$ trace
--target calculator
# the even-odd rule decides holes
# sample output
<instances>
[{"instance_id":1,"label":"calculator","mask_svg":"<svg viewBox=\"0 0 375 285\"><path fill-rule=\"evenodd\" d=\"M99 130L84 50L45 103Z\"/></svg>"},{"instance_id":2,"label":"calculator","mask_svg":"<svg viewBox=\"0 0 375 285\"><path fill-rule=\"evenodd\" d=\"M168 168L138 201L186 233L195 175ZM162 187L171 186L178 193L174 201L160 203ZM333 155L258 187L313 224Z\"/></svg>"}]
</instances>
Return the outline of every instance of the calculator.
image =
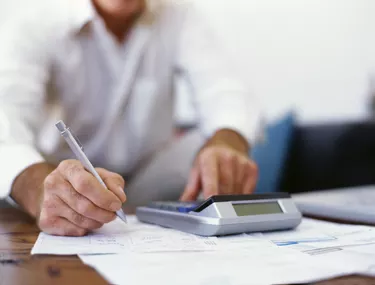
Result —
<instances>
[{"instance_id":1,"label":"calculator","mask_svg":"<svg viewBox=\"0 0 375 285\"><path fill-rule=\"evenodd\" d=\"M272 193L270 194L238 195L216 195L202 201L190 202L164 201L153 202L147 206L138 207L136 210L136 216L141 222L153 224L186 232L203 236L215 236L254 232L261 232L291 229L299 225L303 217L291 197L288 193Z\"/></svg>"}]
</instances>

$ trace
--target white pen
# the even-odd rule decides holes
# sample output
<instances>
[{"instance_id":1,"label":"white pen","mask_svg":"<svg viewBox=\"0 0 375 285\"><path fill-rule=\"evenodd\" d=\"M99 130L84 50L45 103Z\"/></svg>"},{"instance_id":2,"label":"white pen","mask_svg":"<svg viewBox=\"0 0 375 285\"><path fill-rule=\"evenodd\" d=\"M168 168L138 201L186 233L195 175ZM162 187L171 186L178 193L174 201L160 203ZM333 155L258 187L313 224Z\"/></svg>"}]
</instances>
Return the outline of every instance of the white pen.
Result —
<instances>
[{"instance_id":1,"label":"white pen","mask_svg":"<svg viewBox=\"0 0 375 285\"><path fill-rule=\"evenodd\" d=\"M83 147L79 141L73 134L70 129L66 127L65 123L61 120L55 124L55 125L60 132L75 155L80 161L86 169L88 171L93 174L98 181L107 189L108 189L104 182L99 175L87 157L84 152ZM127 221L126 216L122 209L116 211L116 215L123 221L126 223Z\"/></svg>"}]
</instances>

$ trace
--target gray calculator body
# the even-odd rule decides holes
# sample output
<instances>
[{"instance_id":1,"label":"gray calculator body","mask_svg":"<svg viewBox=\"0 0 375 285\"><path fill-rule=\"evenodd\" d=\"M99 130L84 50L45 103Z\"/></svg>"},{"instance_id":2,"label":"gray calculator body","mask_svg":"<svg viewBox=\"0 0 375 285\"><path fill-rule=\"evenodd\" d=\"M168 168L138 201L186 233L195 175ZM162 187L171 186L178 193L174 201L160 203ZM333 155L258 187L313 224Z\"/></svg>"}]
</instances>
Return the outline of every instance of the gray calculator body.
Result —
<instances>
[{"instance_id":1,"label":"gray calculator body","mask_svg":"<svg viewBox=\"0 0 375 285\"><path fill-rule=\"evenodd\" d=\"M291 229L299 225L302 219L302 215L288 193L278 193L276 194L242 195L226 195L214 196L202 202L192 203L166 202L156 202L146 207L138 207L136 211L137 217L140 221L199 235L204 236L214 236L255 232L260 232Z\"/></svg>"}]
</instances>

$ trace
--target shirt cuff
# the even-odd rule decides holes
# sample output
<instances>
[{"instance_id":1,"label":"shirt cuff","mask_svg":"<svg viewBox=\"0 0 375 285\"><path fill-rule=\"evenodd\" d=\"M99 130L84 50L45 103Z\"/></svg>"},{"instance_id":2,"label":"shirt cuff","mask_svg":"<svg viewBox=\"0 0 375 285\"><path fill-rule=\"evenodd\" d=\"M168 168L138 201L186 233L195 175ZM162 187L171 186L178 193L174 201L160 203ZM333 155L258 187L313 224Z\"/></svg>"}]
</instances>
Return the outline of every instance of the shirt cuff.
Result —
<instances>
[{"instance_id":1,"label":"shirt cuff","mask_svg":"<svg viewBox=\"0 0 375 285\"><path fill-rule=\"evenodd\" d=\"M1 161L0 168L1 172L0 187L0 199L8 198L6 199L9 203L14 205L14 201L9 199L9 197L13 183L16 177L25 169L33 164L43 162L45 161L39 152L30 145L16 144L0 144L0 153Z\"/></svg>"},{"instance_id":2,"label":"shirt cuff","mask_svg":"<svg viewBox=\"0 0 375 285\"><path fill-rule=\"evenodd\" d=\"M217 131L221 129L230 129L237 132L239 134L248 142L251 147L263 140L262 139L262 135L260 129L259 131L259 126L260 122L243 122L240 117L232 116L226 116L228 117L223 117L219 120L216 121L209 126L207 126L208 130L205 133L210 137Z\"/></svg>"},{"instance_id":3,"label":"shirt cuff","mask_svg":"<svg viewBox=\"0 0 375 285\"><path fill-rule=\"evenodd\" d=\"M260 111L257 111L252 108L247 110L242 110L242 108L229 108L225 107L221 108L216 108L219 106L215 106L215 114L210 114L210 116L204 116L201 126L201 128L206 137L210 137L217 131L224 128L233 130L237 132L245 138L251 147L264 140L264 123Z\"/></svg>"}]
</instances>

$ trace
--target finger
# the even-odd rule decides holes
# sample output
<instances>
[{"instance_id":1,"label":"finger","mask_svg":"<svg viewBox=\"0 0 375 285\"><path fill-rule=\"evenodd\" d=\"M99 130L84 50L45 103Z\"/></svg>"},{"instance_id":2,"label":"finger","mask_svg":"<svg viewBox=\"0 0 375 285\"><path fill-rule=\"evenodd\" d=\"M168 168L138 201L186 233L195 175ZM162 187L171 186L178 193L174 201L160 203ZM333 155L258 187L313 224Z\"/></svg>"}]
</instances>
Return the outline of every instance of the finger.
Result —
<instances>
[{"instance_id":1,"label":"finger","mask_svg":"<svg viewBox=\"0 0 375 285\"><path fill-rule=\"evenodd\" d=\"M66 236L84 236L87 232L88 231L84 229L77 226L70 222L66 219L61 217L53 216L55 217L51 217L45 218L41 217L39 221L39 226L42 231L46 233L51 235Z\"/></svg>"},{"instance_id":2,"label":"finger","mask_svg":"<svg viewBox=\"0 0 375 285\"><path fill-rule=\"evenodd\" d=\"M106 210L111 211L116 211L120 209L122 205L121 200L118 199L116 195L104 187L99 182L92 174L88 172L83 168L82 164L77 161L72 160L68 161L64 161L59 167L61 168L61 173L70 183L79 193L87 198L96 205Z\"/></svg>"},{"instance_id":3,"label":"finger","mask_svg":"<svg viewBox=\"0 0 375 285\"><path fill-rule=\"evenodd\" d=\"M246 194L250 194L254 192L255 190L256 185L258 177L258 169L255 163L251 161L246 165L245 170L246 170L244 175L243 186L243 193Z\"/></svg>"},{"instance_id":4,"label":"finger","mask_svg":"<svg viewBox=\"0 0 375 285\"><path fill-rule=\"evenodd\" d=\"M72 223L81 228L88 230L92 230L97 229L103 226L103 223L99 223L99 222L84 216L75 211L62 201L61 200L62 204L59 209L60 217L61 217L65 218Z\"/></svg>"},{"instance_id":5,"label":"finger","mask_svg":"<svg viewBox=\"0 0 375 285\"><path fill-rule=\"evenodd\" d=\"M121 201L123 203L125 203L126 199L126 195L124 191L125 182L122 176L116 173L108 171L108 170L101 168L96 168L97 171L100 176L103 180L109 190L113 192Z\"/></svg>"},{"instance_id":6,"label":"finger","mask_svg":"<svg viewBox=\"0 0 375 285\"><path fill-rule=\"evenodd\" d=\"M197 166L191 170L188 182L183 194L180 199L182 201L192 201L196 200L199 194L200 188L200 179L199 170Z\"/></svg>"},{"instance_id":7,"label":"finger","mask_svg":"<svg viewBox=\"0 0 375 285\"><path fill-rule=\"evenodd\" d=\"M218 163L216 153L212 151L208 151L206 152L202 152L199 161L199 169L201 181L203 189L204 198L208 198L219 193L218 184L219 179L218 174L219 174L218 167Z\"/></svg>"},{"instance_id":8,"label":"finger","mask_svg":"<svg viewBox=\"0 0 375 285\"><path fill-rule=\"evenodd\" d=\"M85 197L75 190L71 184L60 176L55 178L56 179L55 184L56 185L51 192L55 195L76 212L81 215L96 221L101 224L110 222L116 218L115 212L105 210L97 206Z\"/></svg>"},{"instance_id":9,"label":"finger","mask_svg":"<svg viewBox=\"0 0 375 285\"><path fill-rule=\"evenodd\" d=\"M219 176L220 190L220 194L233 194L234 192L234 175L233 170L235 163L235 156L233 156L231 152L224 152L220 157L219 162L219 166L220 172Z\"/></svg>"},{"instance_id":10,"label":"finger","mask_svg":"<svg viewBox=\"0 0 375 285\"><path fill-rule=\"evenodd\" d=\"M236 169L236 171L234 175L235 178L233 179L235 180L234 184L235 192L239 194L244 193L244 184L243 186L244 177L248 162L248 159L241 157L239 157L237 162L234 168Z\"/></svg>"}]
</instances>

